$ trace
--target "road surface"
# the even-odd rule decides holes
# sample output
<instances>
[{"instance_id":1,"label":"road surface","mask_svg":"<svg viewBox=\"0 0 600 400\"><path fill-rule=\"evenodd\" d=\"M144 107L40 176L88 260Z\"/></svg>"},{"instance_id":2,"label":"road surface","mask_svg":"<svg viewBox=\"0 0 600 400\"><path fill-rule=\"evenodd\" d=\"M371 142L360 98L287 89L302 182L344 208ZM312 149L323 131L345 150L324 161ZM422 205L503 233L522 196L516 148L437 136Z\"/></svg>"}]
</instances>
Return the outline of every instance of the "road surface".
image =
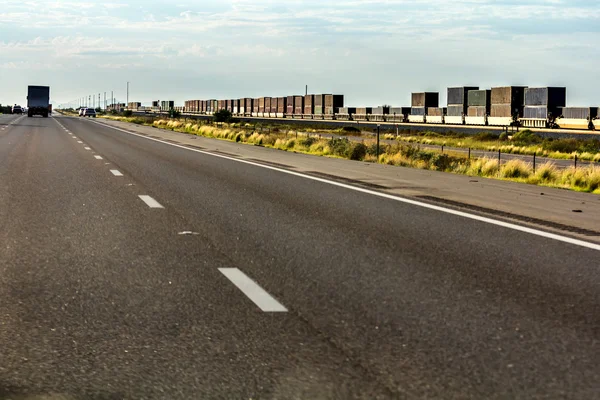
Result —
<instances>
[{"instance_id":1,"label":"road surface","mask_svg":"<svg viewBox=\"0 0 600 400\"><path fill-rule=\"evenodd\" d=\"M582 237L462 211L304 173L211 150L190 149L94 121L60 117L46 119L4 116L0 118L0 325L0 398L23 399L234 399L556 398L589 399L599 396L600 285L598 236ZM292 160L305 156L260 149ZM506 193L517 187L500 181Z\"/></svg>"}]
</instances>

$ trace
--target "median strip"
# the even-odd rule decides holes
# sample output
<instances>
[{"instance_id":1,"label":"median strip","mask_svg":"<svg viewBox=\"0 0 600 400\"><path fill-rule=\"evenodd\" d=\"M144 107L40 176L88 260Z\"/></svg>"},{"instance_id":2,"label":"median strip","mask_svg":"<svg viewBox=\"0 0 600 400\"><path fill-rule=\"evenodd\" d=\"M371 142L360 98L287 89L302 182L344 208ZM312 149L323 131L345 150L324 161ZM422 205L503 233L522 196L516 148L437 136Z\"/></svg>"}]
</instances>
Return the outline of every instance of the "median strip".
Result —
<instances>
[{"instance_id":1,"label":"median strip","mask_svg":"<svg viewBox=\"0 0 600 400\"><path fill-rule=\"evenodd\" d=\"M253 302L264 312L288 312L287 308L280 303L255 282L240 270L237 268L219 268L219 271L224 275Z\"/></svg>"}]
</instances>

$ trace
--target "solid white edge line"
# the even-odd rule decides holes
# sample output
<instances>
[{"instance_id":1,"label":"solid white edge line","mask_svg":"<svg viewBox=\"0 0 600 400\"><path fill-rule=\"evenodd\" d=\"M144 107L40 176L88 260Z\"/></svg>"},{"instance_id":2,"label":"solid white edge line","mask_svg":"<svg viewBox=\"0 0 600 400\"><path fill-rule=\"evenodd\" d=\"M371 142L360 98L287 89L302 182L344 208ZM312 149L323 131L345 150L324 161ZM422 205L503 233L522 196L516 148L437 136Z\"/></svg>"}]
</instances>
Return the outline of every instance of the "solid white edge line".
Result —
<instances>
[{"instance_id":1,"label":"solid white edge line","mask_svg":"<svg viewBox=\"0 0 600 400\"><path fill-rule=\"evenodd\" d=\"M243 272L237 268L219 268L219 271L226 277L245 295L264 312L288 312L287 308L280 303L254 281Z\"/></svg>"},{"instance_id":2,"label":"solid white edge line","mask_svg":"<svg viewBox=\"0 0 600 400\"><path fill-rule=\"evenodd\" d=\"M122 177L123 175L120 171L116 170L110 170L111 173L115 176Z\"/></svg>"},{"instance_id":3,"label":"solid white edge line","mask_svg":"<svg viewBox=\"0 0 600 400\"><path fill-rule=\"evenodd\" d=\"M139 198L151 208L164 208L163 206L150 196L146 195L138 195Z\"/></svg>"},{"instance_id":4,"label":"solid white edge line","mask_svg":"<svg viewBox=\"0 0 600 400\"><path fill-rule=\"evenodd\" d=\"M600 251L600 244L593 243L548 232L543 231L489 218L426 203L389 194L379 192L338 182L312 176L301 173L262 164L250 161L213 153L149 137L99 122L91 121L90 122L112 129L142 138L153 141L207 155L275 171L347 189L420 207L438 211L510 229L587 248Z\"/></svg>"}]
</instances>

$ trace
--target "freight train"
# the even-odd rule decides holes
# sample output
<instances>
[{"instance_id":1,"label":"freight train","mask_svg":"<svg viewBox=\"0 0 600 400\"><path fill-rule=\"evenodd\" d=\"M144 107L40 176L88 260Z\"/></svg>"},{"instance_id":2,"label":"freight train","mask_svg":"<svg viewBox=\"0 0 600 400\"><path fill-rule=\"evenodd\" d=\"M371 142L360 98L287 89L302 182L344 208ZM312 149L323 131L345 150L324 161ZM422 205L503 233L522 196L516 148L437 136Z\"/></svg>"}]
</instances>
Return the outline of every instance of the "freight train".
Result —
<instances>
[{"instance_id":1,"label":"freight train","mask_svg":"<svg viewBox=\"0 0 600 400\"><path fill-rule=\"evenodd\" d=\"M452 87L447 89L447 107L439 107L439 92L429 92L411 93L411 107L345 107L343 95L325 94L312 94L281 97L270 97L217 100L188 100L183 107L175 107L174 109L188 115L211 115L220 110L227 110L237 117L282 118L319 120L364 121L374 122L461 125L501 126L518 126L534 128L552 128L590 130L600 129L600 109L596 107L566 107L566 88L562 87L531 88L524 86L508 86L482 90L474 86L468 87ZM139 103L131 103L138 106L140 110L150 111Z\"/></svg>"}]
</instances>

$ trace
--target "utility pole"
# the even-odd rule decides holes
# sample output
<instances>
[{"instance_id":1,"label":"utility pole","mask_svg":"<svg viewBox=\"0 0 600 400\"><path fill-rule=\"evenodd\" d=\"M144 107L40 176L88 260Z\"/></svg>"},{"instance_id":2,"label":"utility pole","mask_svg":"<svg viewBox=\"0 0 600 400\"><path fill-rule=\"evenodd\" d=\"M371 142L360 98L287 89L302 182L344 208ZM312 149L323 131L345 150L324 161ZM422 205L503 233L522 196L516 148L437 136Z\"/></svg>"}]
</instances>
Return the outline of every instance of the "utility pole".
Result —
<instances>
[{"instance_id":1,"label":"utility pole","mask_svg":"<svg viewBox=\"0 0 600 400\"><path fill-rule=\"evenodd\" d=\"M106 100L106 92L104 92L104 109L105 111L107 107Z\"/></svg>"},{"instance_id":2,"label":"utility pole","mask_svg":"<svg viewBox=\"0 0 600 400\"><path fill-rule=\"evenodd\" d=\"M305 90L305 97L308 93L308 85L306 85Z\"/></svg>"},{"instance_id":3,"label":"utility pole","mask_svg":"<svg viewBox=\"0 0 600 400\"><path fill-rule=\"evenodd\" d=\"M127 82L127 100L126 104L128 107L129 103L129 82Z\"/></svg>"}]
</instances>

